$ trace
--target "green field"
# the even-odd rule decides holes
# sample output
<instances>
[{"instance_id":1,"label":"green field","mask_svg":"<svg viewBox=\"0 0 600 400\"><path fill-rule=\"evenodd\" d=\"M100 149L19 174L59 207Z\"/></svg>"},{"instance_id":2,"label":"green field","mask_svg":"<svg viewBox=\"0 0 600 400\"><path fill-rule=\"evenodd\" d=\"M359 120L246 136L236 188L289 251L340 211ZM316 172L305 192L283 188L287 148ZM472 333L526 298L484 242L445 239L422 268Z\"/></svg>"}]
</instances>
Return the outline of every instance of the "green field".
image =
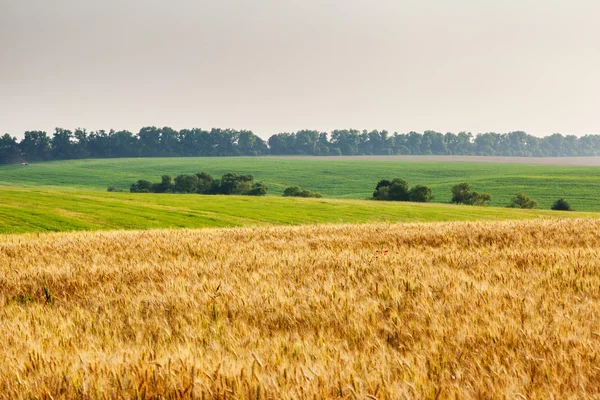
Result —
<instances>
[{"instance_id":1,"label":"green field","mask_svg":"<svg viewBox=\"0 0 600 400\"><path fill-rule=\"evenodd\" d=\"M600 168L594 167L434 162L386 162L371 160L316 160L265 158L180 158L83 160L40 163L27 166L13 165L0 167L0 233L15 233L53 231L198 227L227 227L266 224L293 224L471 220L480 219L512 219L567 216L576 217L596 217L595 213L560 213L548 210L553 201L560 197L566 198L577 211L600 211ZM228 171L254 175L256 180L266 182L270 188L269 196L262 198L234 196L216 196L156 194L106 193L109 184L127 190L130 184L139 179L159 181L162 174L174 175L207 171L217 178ZM423 204L365 201L370 196L377 181L382 178L402 177L412 185L424 184L432 187L438 203L448 203L452 185L465 181L471 183L474 190L491 192L493 196L492 207L457 206L446 204ZM522 191L540 203L540 209L532 211L503 208L517 191ZM323 199L283 198L279 196L286 186L296 185L325 194Z\"/></svg>"},{"instance_id":2,"label":"green field","mask_svg":"<svg viewBox=\"0 0 600 400\"><path fill-rule=\"evenodd\" d=\"M362 199L370 197L378 179L401 177L411 185L422 184L432 187L436 202L446 203L450 198L450 187L461 182L469 182L474 190L489 192L493 197L491 206L505 207L516 192L521 191L538 201L540 209L549 209L552 203L560 197L565 197L576 211L600 211L600 167L588 167L445 162L390 162L353 160L349 161L288 159L274 158L226 158L156 158L83 160L54 162L34 164L24 167L18 165L0 166L0 186L54 186L103 191L110 185L127 190L130 184L142 178L157 182L163 174L175 175L185 173L208 172L217 177L228 172L233 172L254 175L256 180L266 182L269 186L269 195L280 195L287 186L296 185L323 193L326 198Z\"/></svg>"},{"instance_id":3,"label":"green field","mask_svg":"<svg viewBox=\"0 0 600 400\"><path fill-rule=\"evenodd\" d=\"M78 191L28 188L3 188L1 192L0 211L0 233L17 233L55 231L167 228L231 227L240 226L277 224L356 223L379 222L398 222L519 219L543 217L596 217L596 213L566 212L557 212L546 210L520 210L501 208L430 204L383 202L330 199L309 199L274 197L222 196L112 193L82 190Z\"/></svg>"}]
</instances>

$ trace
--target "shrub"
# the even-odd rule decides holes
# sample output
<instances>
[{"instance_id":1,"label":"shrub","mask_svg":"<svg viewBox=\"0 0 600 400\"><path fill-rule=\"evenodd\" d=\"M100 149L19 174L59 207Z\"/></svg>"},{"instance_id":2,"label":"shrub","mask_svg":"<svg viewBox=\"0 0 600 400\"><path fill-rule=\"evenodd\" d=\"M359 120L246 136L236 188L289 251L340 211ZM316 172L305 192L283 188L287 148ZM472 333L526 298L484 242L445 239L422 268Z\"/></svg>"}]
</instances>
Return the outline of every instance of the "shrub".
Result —
<instances>
[{"instance_id":1,"label":"shrub","mask_svg":"<svg viewBox=\"0 0 600 400\"><path fill-rule=\"evenodd\" d=\"M433 198L432 190L429 187L421 185L417 185L411 189L410 189L408 197L411 202L430 202Z\"/></svg>"},{"instance_id":2,"label":"shrub","mask_svg":"<svg viewBox=\"0 0 600 400\"><path fill-rule=\"evenodd\" d=\"M460 183L462 184L455 185L452 189L452 197L451 202L456 204L477 205L483 206L487 204L491 200L492 196L488 193L484 193L472 192L469 183Z\"/></svg>"},{"instance_id":3,"label":"shrub","mask_svg":"<svg viewBox=\"0 0 600 400\"><path fill-rule=\"evenodd\" d=\"M198 177L198 180L196 193L203 194L210 194L213 187L214 181L213 177L210 174L202 172L195 175Z\"/></svg>"},{"instance_id":4,"label":"shrub","mask_svg":"<svg viewBox=\"0 0 600 400\"><path fill-rule=\"evenodd\" d=\"M396 178L392 181L388 191L388 199L395 201L408 201L409 193L409 189L408 184L405 180Z\"/></svg>"},{"instance_id":5,"label":"shrub","mask_svg":"<svg viewBox=\"0 0 600 400\"><path fill-rule=\"evenodd\" d=\"M380 180L377 185L373 194L373 199L378 200L408 201L408 184L405 180L397 178L391 181L387 180Z\"/></svg>"},{"instance_id":6,"label":"shrub","mask_svg":"<svg viewBox=\"0 0 600 400\"><path fill-rule=\"evenodd\" d=\"M176 176L175 181L174 190L179 193L194 193L196 192L199 180L197 176L192 174L191 175L185 174Z\"/></svg>"},{"instance_id":7,"label":"shrub","mask_svg":"<svg viewBox=\"0 0 600 400\"><path fill-rule=\"evenodd\" d=\"M512 208L533 209L537 207L538 203L535 201L526 196L525 194L521 193L517 193L515 197L513 198L511 202L507 207Z\"/></svg>"},{"instance_id":8,"label":"shrub","mask_svg":"<svg viewBox=\"0 0 600 400\"><path fill-rule=\"evenodd\" d=\"M300 197L302 190L299 186L290 186L292 187L288 187L284 190L283 195L285 197Z\"/></svg>"},{"instance_id":9,"label":"shrub","mask_svg":"<svg viewBox=\"0 0 600 400\"><path fill-rule=\"evenodd\" d=\"M238 175L234 173L228 173L223 175L220 181L218 192L220 194L244 194L252 188L253 175Z\"/></svg>"},{"instance_id":10,"label":"shrub","mask_svg":"<svg viewBox=\"0 0 600 400\"><path fill-rule=\"evenodd\" d=\"M300 188L302 187L296 186L292 186L287 188L286 188L283 193L284 198L285 197L306 197L321 198L322 194L321 193L313 192L309 190L304 190Z\"/></svg>"},{"instance_id":11,"label":"shrub","mask_svg":"<svg viewBox=\"0 0 600 400\"><path fill-rule=\"evenodd\" d=\"M572 209L570 205L567 201L562 198L560 198L553 204L551 208L552 210L565 211L572 211Z\"/></svg>"},{"instance_id":12,"label":"shrub","mask_svg":"<svg viewBox=\"0 0 600 400\"><path fill-rule=\"evenodd\" d=\"M430 188L422 185L418 185L409 190L408 183L402 179L397 178L391 181L384 179L379 181L373 194L373 200L403 201L428 202L434 198Z\"/></svg>"},{"instance_id":13,"label":"shrub","mask_svg":"<svg viewBox=\"0 0 600 400\"><path fill-rule=\"evenodd\" d=\"M152 187L152 183L150 181L144 180L138 180L138 182L134 184L132 184L130 188L130 192L137 193L148 193L150 192Z\"/></svg>"},{"instance_id":14,"label":"shrub","mask_svg":"<svg viewBox=\"0 0 600 400\"><path fill-rule=\"evenodd\" d=\"M140 180L135 184L131 185L130 191L141 193L147 192L158 193L186 193L240 195L264 196L269 188L263 183L253 183L253 175L237 175L234 173L228 173L222 176L221 180L216 180L209 174L202 172L197 174L182 174L177 176L174 180L168 175L163 175L160 183L152 183L144 180Z\"/></svg>"},{"instance_id":15,"label":"shrub","mask_svg":"<svg viewBox=\"0 0 600 400\"><path fill-rule=\"evenodd\" d=\"M115 186L112 185L107 188L107 192L123 192L123 190L115 187Z\"/></svg>"},{"instance_id":16,"label":"shrub","mask_svg":"<svg viewBox=\"0 0 600 400\"><path fill-rule=\"evenodd\" d=\"M463 183L456 185L451 189L452 193L452 197L451 202L458 204L464 203L468 201L471 193L471 186L467 183Z\"/></svg>"},{"instance_id":17,"label":"shrub","mask_svg":"<svg viewBox=\"0 0 600 400\"><path fill-rule=\"evenodd\" d=\"M268 188L264 183L260 182L253 184L250 190L246 191L247 192L241 193L244 195L259 196L265 196L267 192Z\"/></svg>"}]
</instances>

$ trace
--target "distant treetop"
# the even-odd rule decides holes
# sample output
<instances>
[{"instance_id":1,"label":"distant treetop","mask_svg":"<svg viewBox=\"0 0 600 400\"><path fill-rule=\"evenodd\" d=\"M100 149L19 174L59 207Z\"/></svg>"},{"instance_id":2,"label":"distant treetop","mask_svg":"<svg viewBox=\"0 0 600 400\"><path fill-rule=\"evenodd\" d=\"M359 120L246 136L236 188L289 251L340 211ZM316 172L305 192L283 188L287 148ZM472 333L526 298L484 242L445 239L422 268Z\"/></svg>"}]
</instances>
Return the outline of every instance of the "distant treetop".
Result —
<instances>
[{"instance_id":1,"label":"distant treetop","mask_svg":"<svg viewBox=\"0 0 600 400\"><path fill-rule=\"evenodd\" d=\"M556 134L541 138L529 135L521 131L506 133L481 133L474 135L468 132L452 133L442 133L433 131L401 133L390 133L384 130L362 131L350 129L334 130L328 133L314 130L303 130L293 133L276 133L265 141L248 130L219 129L203 130L198 128L177 130L167 127L144 127L136 134L125 130L117 131L89 131L79 128L73 131L57 127L51 137L45 131L26 131L21 141L8 134L0 136L0 164L28 161L39 161L92 158L221 156L300 155L464 155L499 156L600 156L600 135L577 136Z\"/></svg>"}]
</instances>

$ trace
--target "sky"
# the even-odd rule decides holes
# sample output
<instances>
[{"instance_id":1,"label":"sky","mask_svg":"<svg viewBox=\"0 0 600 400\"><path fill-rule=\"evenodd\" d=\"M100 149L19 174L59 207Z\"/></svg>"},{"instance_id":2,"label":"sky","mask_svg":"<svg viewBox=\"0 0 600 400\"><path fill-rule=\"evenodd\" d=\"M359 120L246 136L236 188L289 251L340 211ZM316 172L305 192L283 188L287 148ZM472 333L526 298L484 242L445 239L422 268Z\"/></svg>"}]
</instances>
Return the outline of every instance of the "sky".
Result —
<instances>
[{"instance_id":1,"label":"sky","mask_svg":"<svg viewBox=\"0 0 600 400\"><path fill-rule=\"evenodd\" d=\"M248 129L265 139L274 133L311 129L326 131L345 128L374 129L402 132L432 130L443 132L504 132L523 130L534 135L600 133L600 0L285 0L0 0L0 132L19 137L27 130L53 131L54 127L137 131L143 126L156 126Z\"/></svg>"}]
</instances>

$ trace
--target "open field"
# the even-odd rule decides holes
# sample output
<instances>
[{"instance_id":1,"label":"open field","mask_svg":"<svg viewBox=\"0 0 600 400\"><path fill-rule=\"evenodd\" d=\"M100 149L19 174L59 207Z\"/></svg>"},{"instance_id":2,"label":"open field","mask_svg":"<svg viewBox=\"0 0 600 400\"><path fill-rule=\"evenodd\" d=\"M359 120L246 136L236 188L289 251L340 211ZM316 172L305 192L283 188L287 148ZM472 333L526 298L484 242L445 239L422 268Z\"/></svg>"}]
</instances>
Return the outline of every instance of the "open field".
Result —
<instances>
[{"instance_id":1,"label":"open field","mask_svg":"<svg viewBox=\"0 0 600 400\"><path fill-rule=\"evenodd\" d=\"M401 155L379 156L374 156L270 156L274 158L291 159L314 160L345 161L377 161L400 162L468 162L480 163L511 164L545 165L564 166L600 166L600 156L576 157L520 157L498 156L487 156L433 155L429 156L423 155Z\"/></svg>"},{"instance_id":2,"label":"open field","mask_svg":"<svg viewBox=\"0 0 600 400\"><path fill-rule=\"evenodd\" d=\"M169 230L0 236L0 398L145 398L161 395L167 398L236 398L240 399L333 398L587 398L600 396L600 236L599 219L424 224L249 228L198 230Z\"/></svg>"},{"instance_id":3,"label":"open field","mask_svg":"<svg viewBox=\"0 0 600 400\"><path fill-rule=\"evenodd\" d=\"M216 178L227 172L248 173L254 175L256 180L267 182L271 195L280 195L287 186L299 185L305 188L323 193L328 198L364 199L371 196L376 184L380 179L399 177L406 179L410 185L423 184L430 186L433 190L436 202L449 202L451 186L463 182L469 182L476 191L490 192L493 196L491 205L504 207L518 191L522 191L540 203L540 208L549 209L553 202L560 197L565 197L576 211L600 211L600 167L588 167L452 162L417 162L413 161L381 162L359 158L348 160L289 158L192 158L114 159L66 161L35 164L25 167L19 165L0 166L0 186L56 186L103 191L110 185L127 190L131 184L139 179L147 179L158 183L162 174L178 175L183 173L210 172Z\"/></svg>"},{"instance_id":4,"label":"open field","mask_svg":"<svg viewBox=\"0 0 600 400\"><path fill-rule=\"evenodd\" d=\"M293 224L395 222L516 219L572 217L595 217L597 213L559 212L544 210L530 210L433 204L362 201L353 200L284 198L280 197L220 196L112 193L82 190L55 190L36 188L2 188L0 192L0 233L15 233L57 231L168 228L231 227L240 226Z\"/></svg>"}]
</instances>

